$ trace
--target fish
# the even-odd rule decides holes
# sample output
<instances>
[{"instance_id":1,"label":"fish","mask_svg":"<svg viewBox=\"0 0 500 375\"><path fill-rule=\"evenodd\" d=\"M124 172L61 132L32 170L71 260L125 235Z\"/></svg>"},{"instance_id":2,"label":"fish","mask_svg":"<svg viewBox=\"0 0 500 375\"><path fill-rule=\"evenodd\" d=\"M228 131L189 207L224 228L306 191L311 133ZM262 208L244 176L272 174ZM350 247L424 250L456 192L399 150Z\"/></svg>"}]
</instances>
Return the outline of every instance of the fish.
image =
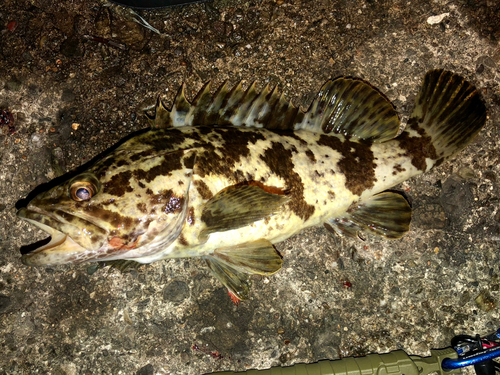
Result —
<instances>
[{"instance_id":1,"label":"fish","mask_svg":"<svg viewBox=\"0 0 500 375\"><path fill-rule=\"evenodd\" d=\"M331 232L351 237L360 237L369 234L397 240L408 232L411 219L411 207L403 195L388 189L410 178L428 171L457 155L476 135L486 123L486 108L477 89L460 75L440 69L429 71L424 77L413 112L404 129L392 104L380 91L361 79L342 77L326 82L307 110L297 107L269 86L258 92L253 84L244 90L241 83L230 89L226 82L212 95L208 82L191 101L186 99L184 84L179 90L169 110L159 97L153 113L146 113L150 128L125 139L83 171L39 194L16 213L18 217L46 232L50 237L45 245L23 252L21 260L27 266L44 266L88 262L144 264L171 258L201 257L212 273L227 289L235 301L249 298L250 275L270 275L280 270L284 259L273 246L308 227L322 225Z\"/></svg>"}]
</instances>

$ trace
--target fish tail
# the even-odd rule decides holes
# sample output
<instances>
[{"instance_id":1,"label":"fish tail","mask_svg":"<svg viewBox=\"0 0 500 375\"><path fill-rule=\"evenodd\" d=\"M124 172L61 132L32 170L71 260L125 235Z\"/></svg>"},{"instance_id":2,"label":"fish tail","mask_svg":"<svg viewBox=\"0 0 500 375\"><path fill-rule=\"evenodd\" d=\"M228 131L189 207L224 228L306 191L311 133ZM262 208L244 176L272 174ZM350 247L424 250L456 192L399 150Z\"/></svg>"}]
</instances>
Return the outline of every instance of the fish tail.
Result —
<instances>
[{"instance_id":1,"label":"fish tail","mask_svg":"<svg viewBox=\"0 0 500 375\"><path fill-rule=\"evenodd\" d=\"M486 108L480 97L478 90L461 76L445 70L432 70L425 75L421 89L417 97L415 108L405 130L396 138L402 147L408 151L416 167L422 171L426 171L452 157L468 145L485 124L486 118Z\"/></svg>"}]
</instances>

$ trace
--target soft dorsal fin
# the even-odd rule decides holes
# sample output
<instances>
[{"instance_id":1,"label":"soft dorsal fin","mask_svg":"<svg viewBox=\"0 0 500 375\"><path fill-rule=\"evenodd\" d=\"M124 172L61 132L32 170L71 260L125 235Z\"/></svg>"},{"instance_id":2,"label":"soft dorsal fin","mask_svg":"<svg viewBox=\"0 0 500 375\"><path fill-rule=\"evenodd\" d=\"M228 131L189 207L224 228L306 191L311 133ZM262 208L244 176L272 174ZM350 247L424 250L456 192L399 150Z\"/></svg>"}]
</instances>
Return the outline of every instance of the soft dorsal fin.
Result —
<instances>
[{"instance_id":1,"label":"soft dorsal fin","mask_svg":"<svg viewBox=\"0 0 500 375\"><path fill-rule=\"evenodd\" d=\"M340 78L324 84L316 98L306 113L302 122L297 124L296 128L307 129L318 132L322 131L326 133L333 132L351 138L380 143L394 138L398 132L400 126L400 122L396 112L391 103L376 89L361 80L348 78Z\"/></svg>"},{"instance_id":2,"label":"soft dorsal fin","mask_svg":"<svg viewBox=\"0 0 500 375\"><path fill-rule=\"evenodd\" d=\"M383 142L395 137L400 127L399 119L391 103L377 90L363 81L349 78L339 78L324 84L314 101L305 113L290 102L286 101L283 95L279 93L276 87L271 90L268 84L259 94L255 89L255 84L251 85L244 91L240 82L229 91L226 81L214 95L210 95L209 84L204 85L191 104L185 97L182 85L169 112L159 98L154 116L147 115L152 126L162 128L184 126L231 126L263 127L267 129L292 130L302 129L317 132L341 134L350 138L373 142Z\"/></svg>"}]
</instances>

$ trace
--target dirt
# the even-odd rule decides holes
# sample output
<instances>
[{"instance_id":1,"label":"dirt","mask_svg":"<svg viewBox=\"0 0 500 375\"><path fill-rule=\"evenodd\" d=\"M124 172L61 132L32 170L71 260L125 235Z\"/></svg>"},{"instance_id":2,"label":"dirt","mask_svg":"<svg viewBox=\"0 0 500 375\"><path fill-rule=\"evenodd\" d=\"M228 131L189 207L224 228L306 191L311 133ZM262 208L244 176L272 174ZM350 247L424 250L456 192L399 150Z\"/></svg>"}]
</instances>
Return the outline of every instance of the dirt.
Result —
<instances>
[{"instance_id":1,"label":"dirt","mask_svg":"<svg viewBox=\"0 0 500 375\"><path fill-rule=\"evenodd\" d=\"M453 335L486 333L499 327L500 167L500 90L500 6L497 1L375 1L224 0L139 13L159 34L137 24L128 10L101 1L65 0L4 0L0 6L0 242L0 374L194 374L285 365L402 349L411 354L428 355L431 348L448 346ZM283 269L274 276L254 278L250 299L235 307L224 290L197 259L163 261L126 273L83 265L31 269L21 264L19 248L46 236L14 215L33 189L93 158L130 133L148 127L143 114L161 96L169 105L182 81L190 98L210 79L215 89L223 82L279 86L289 100L307 107L325 80L341 76L358 76L379 88L394 104L405 123L425 72L436 67L459 72L478 87L489 112L486 127L459 157L424 175L395 187L407 196L415 212L411 231L398 242L369 238L362 242L333 236L323 228L312 228L276 246L285 259ZM428 17L449 13L439 24L428 24Z\"/></svg>"}]
</instances>

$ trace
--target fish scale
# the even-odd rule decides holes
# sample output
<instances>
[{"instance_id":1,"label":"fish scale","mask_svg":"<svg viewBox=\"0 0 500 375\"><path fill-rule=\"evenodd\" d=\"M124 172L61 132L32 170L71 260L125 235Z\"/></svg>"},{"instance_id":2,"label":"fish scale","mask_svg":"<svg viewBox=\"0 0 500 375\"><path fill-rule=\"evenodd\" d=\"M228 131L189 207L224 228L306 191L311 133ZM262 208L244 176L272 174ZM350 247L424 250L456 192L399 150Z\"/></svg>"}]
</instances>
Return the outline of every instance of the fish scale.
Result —
<instances>
[{"instance_id":1,"label":"fish scale","mask_svg":"<svg viewBox=\"0 0 500 375\"><path fill-rule=\"evenodd\" d=\"M226 83L212 96L207 83L191 103L185 98L183 85L169 111L159 99L154 115L148 115L152 128L125 141L84 172L37 196L25 207L17 215L45 231L52 237L50 242L23 255L21 260L28 265L50 265L91 261L119 261L149 263L167 258L200 257L235 299L246 299L249 292L248 274L268 275L280 270L283 260L273 246L308 227L322 225L334 233L355 237L368 233L394 239L402 237L409 230L411 208L403 196L386 190L453 157L471 141L486 121L486 110L476 89L461 77L443 70L434 70L426 74L414 111L402 133L396 136L401 125L392 104L379 92L361 79L343 78L327 82L306 112L286 102L276 89L266 88L258 94L253 84L245 92L240 84L229 90Z\"/></svg>"}]
</instances>

